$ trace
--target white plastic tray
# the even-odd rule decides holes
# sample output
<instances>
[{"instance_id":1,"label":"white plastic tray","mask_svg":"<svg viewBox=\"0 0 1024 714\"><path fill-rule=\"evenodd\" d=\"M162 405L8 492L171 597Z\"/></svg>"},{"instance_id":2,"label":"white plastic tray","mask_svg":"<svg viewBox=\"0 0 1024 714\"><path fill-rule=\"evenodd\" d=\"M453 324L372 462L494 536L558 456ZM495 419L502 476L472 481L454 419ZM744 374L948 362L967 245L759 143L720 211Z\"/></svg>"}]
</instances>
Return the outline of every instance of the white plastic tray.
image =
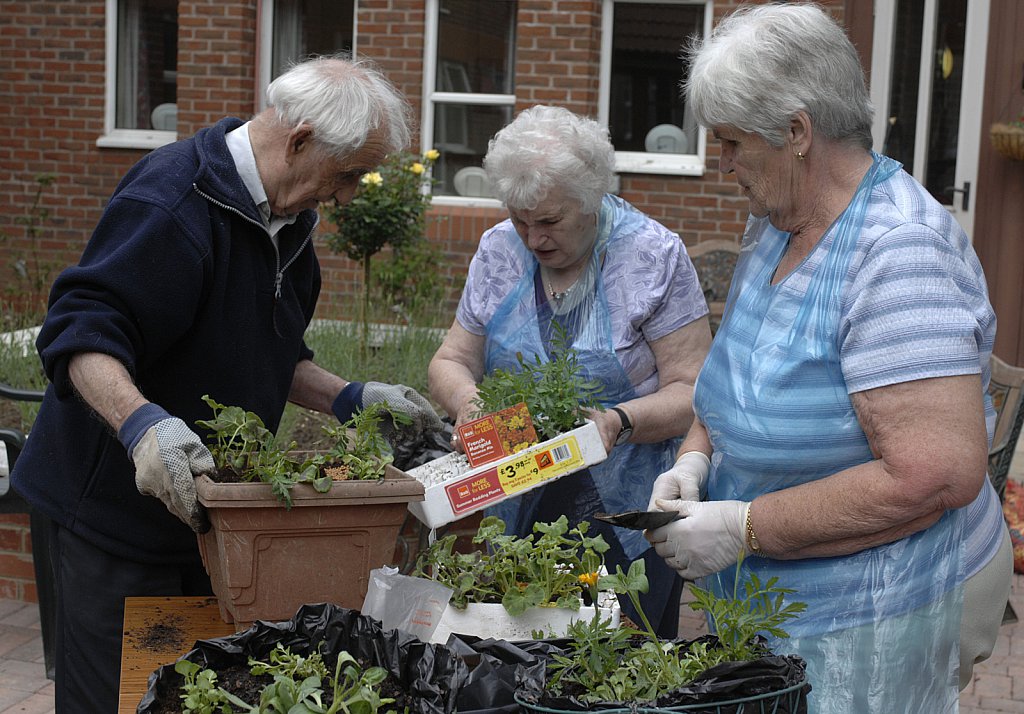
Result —
<instances>
[{"instance_id":1,"label":"white plastic tray","mask_svg":"<svg viewBox=\"0 0 1024 714\"><path fill-rule=\"evenodd\" d=\"M583 606L577 611L557 607L531 608L522 615L512 618L501 604L471 603L463 610L448 606L431 637L430 642L444 644L452 633L512 641L532 640L534 633L541 632L546 637L566 637L568 625L577 620L588 620L593 618L596 609L591 606ZM601 619L610 619L612 628L617 628L620 622L620 606L614 594L604 593L600 613Z\"/></svg>"}]
</instances>

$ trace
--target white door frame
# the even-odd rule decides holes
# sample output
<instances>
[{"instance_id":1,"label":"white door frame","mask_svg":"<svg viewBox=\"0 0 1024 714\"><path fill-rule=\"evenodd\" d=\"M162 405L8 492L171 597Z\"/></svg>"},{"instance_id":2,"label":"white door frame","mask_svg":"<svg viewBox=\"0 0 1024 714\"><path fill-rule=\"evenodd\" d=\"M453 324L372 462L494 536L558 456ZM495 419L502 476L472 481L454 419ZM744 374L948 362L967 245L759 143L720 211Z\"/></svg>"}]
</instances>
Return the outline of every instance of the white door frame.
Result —
<instances>
[{"instance_id":1,"label":"white door frame","mask_svg":"<svg viewBox=\"0 0 1024 714\"><path fill-rule=\"evenodd\" d=\"M990 0L968 0L966 21L963 78L955 176L955 185L960 192L956 193L953 204L948 206L969 237L973 235L979 155L982 132L981 117L990 5ZM889 98L894 37L896 0L875 0L875 14L871 64L871 98L875 108L873 138L875 151L881 151L889 125ZM934 32L926 32L922 40L921 76L919 84L915 155L914 166L905 168L922 181L926 163L927 132L930 121L930 80L934 66ZM935 28L937 0L925 0L925 27ZM965 208L962 190L969 185Z\"/></svg>"}]
</instances>

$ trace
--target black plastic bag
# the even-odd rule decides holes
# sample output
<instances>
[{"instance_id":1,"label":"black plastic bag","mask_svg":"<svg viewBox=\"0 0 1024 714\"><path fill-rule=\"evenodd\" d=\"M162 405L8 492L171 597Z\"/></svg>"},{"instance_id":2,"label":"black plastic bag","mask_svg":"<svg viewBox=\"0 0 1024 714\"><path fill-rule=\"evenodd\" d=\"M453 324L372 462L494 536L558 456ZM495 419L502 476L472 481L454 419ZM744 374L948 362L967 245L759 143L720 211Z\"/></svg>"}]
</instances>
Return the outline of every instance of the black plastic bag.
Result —
<instances>
[{"instance_id":1,"label":"black plastic bag","mask_svg":"<svg viewBox=\"0 0 1024 714\"><path fill-rule=\"evenodd\" d=\"M246 631L225 637L198 641L193 649L181 657L206 668L218 669L235 664L246 664L250 656L263 659L280 643L299 655L319 651L325 656L347 651L353 656L385 668L395 677L415 702L413 710L416 714L451 714L455 711L457 694L469 675L467 665L451 650L443 646L425 643L400 630L383 630L379 622L356 611L329 604L308 604L301 606L292 620L281 622L256 622ZM150 714L157 702L171 698L178 701L182 679L174 670L174 664L166 664L149 676L147 691L137 708L137 714Z\"/></svg>"},{"instance_id":2,"label":"black plastic bag","mask_svg":"<svg viewBox=\"0 0 1024 714\"><path fill-rule=\"evenodd\" d=\"M806 677L806 665L803 659L794 655L769 655L754 660L724 663L707 669L686 686L660 696L656 701L639 705L635 702L613 702L584 703L572 696L553 696L530 684L517 690L517 700L528 708L533 704L546 710L566 712L611 710L622 711L635 711L639 709L649 712L684 707L687 714L729 714L750 711L751 700L763 701L767 710L777 714L807 714L807 696L811 689ZM570 643L568 639L548 640L548 650L536 650L546 662L553 653L567 653ZM707 642L709 646L718 641L714 635L706 635L693 642ZM772 701L773 693L785 692Z\"/></svg>"},{"instance_id":3,"label":"black plastic bag","mask_svg":"<svg viewBox=\"0 0 1024 714\"><path fill-rule=\"evenodd\" d=\"M470 673L458 696L458 714L512 714L520 710L515 698L516 693L523 691L539 693L543 687L546 668L547 654L551 647L546 641L526 642L510 642L503 640L483 639L469 635L451 635L446 645L469 665Z\"/></svg>"}]
</instances>

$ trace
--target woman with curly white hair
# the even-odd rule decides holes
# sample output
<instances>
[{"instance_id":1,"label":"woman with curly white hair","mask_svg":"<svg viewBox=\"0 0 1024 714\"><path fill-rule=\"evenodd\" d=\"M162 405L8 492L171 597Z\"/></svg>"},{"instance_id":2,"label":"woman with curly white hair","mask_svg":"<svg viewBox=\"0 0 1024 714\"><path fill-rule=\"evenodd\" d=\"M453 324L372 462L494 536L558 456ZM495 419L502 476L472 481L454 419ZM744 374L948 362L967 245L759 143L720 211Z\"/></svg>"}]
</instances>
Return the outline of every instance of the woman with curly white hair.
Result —
<instances>
[{"instance_id":1,"label":"woman with curly white hair","mask_svg":"<svg viewBox=\"0 0 1024 714\"><path fill-rule=\"evenodd\" d=\"M675 450L693 419L691 403L694 382L710 343L708 309L693 266L679 237L608 191L614 175L614 151L604 126L562 108L538 105L524 111L492 139L484 163L491 187L506 206L510 217L484 233L472 263L454 323L428 368L431 394L460 425L473 413L478 382L496 368L517 370L517 357L548 359L560 333L576 351L586 377L600 381L603 389L599 397L606 409L591 412L610 456L604 463L563 478L492 508L516 534L530 534L534 522L550 522L565 514L573 525L601 511L614 512L645 508L655 476L672 464ZM654 553L640 532L617 529L595 520L591 532L601 532L612 546L606 557L610 569L644 556L652 586L642 602L645 612L662 635L675 636L682 581ZM624 612L637 619L629 602L623 601Z\"/></svg>"}]
</instances>

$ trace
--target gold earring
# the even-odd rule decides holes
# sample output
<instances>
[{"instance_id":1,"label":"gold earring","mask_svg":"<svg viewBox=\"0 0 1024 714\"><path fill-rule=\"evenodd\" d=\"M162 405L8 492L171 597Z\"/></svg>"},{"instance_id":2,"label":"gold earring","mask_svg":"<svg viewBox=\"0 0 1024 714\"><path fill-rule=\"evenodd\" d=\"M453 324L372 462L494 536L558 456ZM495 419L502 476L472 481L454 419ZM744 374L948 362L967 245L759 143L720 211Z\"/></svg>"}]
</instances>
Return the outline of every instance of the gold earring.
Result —
<instances>
[{"instance_id":1,"label":"gold earring","mask_svg":"<svg viewBox=\"0 0 1024 714\"><path fill-rule=\"evenodd\" d=\"M797 152L795 156L799 159L797 160L803 161L805 157L804 153L802 152Z\"/></svg>"}]
</instances>

